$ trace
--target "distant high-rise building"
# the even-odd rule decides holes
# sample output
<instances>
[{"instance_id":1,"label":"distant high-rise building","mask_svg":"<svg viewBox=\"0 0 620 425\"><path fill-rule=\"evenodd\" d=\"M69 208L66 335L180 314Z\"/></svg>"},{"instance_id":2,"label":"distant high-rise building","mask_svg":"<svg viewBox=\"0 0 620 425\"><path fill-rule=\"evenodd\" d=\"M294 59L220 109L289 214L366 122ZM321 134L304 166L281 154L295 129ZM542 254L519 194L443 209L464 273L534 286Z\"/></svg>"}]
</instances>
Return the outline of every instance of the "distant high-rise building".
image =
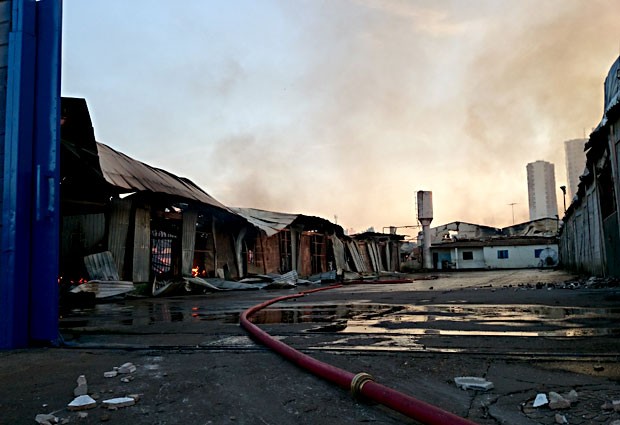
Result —
<instances>
[{"instance_id":1,"label":"distant high-rise building","mask_svg":"<svg viewBox=\"0 0 620 425\"><path fill-rule=\"evenodd\" d=\"M557 207L556 189L554 165L546 161L538 161L528 163L526 167L527 171L529 210L530 220L534 220L547 217L554 217L558 214Z\"/></svg>"},{"instance_id":2,"label":"distant high-rise building","mask_svg":"<svg viewBox=\"0 0 620 425\"><path fill-rule=\"evenodd\" d=\"M586 156L584 150L584 146L588 139L575 139L573 140L564 141L565 149L566 169L568 192L568 201L572 200L578 190L579 178L584 172L586 161Z\"/></svg>"}]
</instances>

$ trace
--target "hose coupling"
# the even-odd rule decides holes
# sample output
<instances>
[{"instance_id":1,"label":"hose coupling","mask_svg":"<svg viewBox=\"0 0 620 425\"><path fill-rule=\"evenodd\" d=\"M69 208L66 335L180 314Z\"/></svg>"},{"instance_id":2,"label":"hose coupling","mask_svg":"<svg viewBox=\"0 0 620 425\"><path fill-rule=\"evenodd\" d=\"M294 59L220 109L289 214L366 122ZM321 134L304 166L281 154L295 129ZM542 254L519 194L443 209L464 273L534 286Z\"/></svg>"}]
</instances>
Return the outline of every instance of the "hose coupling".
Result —
<instances>
[{"instance_id":1,"label":"hose coupling","mask_svg":"<svg viewBox=\"0 0 620 425\"><path fill-rule=\"evenodd\" d=\"M351 382L350 386L350 390L353 397L357 399L361 399L362 397L361 391L363 386L369 381L374 381L373 376L364 372L362 372L355 375Z\"/></svg>"}]
</instances>

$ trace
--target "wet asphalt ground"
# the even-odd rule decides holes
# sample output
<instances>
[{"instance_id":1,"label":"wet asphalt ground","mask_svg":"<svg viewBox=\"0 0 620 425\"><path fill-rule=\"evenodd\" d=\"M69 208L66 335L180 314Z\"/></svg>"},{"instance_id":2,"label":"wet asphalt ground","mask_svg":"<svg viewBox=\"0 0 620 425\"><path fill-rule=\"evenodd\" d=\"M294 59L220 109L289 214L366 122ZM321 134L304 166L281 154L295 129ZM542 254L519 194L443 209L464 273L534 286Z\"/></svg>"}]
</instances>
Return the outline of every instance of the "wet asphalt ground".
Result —
<instances>
[{"instance_id":1,"label":"wet asphalt ground","mask_svg":"<svg viewBox=\"0 0 620 425\"><path fill-rule=\"evenodd\" d=\"M348 285L277 303L257 314L253 319L261 328L291 346L318 359L354 373L369 372L378 382L480 424L554 424L559 413L571 424L608 424L620 419L620 413L602 406L620 398L620 287L595 288L565 283L576 281L576 277L560 271L523 270L514 271L464 272L435 275L432 280L417 280L412 283ZM287 290L225 292L160 298L128 298L121 301L63 311L60 326L65 343L62 347L0 352L0 424L32 424L37 413L51 413L68 423L161 424L365 424L419 423L374 403L354 400L349 393L305 372L253 341L238 324L239 314L251 306L281 295L293 294L314 286ZM104 399L139 393L137 404L112 411L99 407L79 413L66 411L79 375L87 376L89 394L101 405ZM536 394L554 391L563 394L575 389L579 400L563 411L531 406ZM493 383L494 388L485 392L458 389L453 381L456 376L479 376ZM103 378L103 373L127 362L135 364L138 370L127 377Z\"/></svg>"}]
</instances>

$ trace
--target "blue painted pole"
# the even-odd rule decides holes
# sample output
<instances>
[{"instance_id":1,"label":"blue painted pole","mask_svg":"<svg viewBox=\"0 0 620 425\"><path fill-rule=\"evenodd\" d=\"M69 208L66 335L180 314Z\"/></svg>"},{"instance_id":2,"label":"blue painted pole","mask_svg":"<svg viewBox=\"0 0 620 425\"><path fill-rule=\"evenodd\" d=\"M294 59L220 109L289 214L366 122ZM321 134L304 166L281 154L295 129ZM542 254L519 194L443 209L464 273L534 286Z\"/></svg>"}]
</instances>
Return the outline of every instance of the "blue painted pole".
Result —
<instances>
[{"instance_id":1,"label":"blue painted pole","mask_svg":"<svg viewBox=\"0 0 620 425\"><path fill-rule=\"evenodd\" d=\"M4 149L2 229L0 263L0 348L13 348L26 346L29 341L29 302L31 226L32 151L35 74L35 5L33 1L23 0L14 0L12 4L11 29L9 36L9 50L7 84L6 119Z\"/></svg>"},{"instance_id":2,"label":"blue painted pole","mask_svg":"<svg viewBox=\"0 0 620 425\"><path fill-rule=\"evenodd\" d=\"M34 172L32 238L30 301L30 335L31 343L55 343L58 339L58 285L59 263L59 174L60 116L61 34L62 8L61 0L42 0L37 2L36 25L37 31L35 117L36 124L34 137L33 168Z\"/></svg>"},{"instance_id":3,"label":"blue painted pole","mask_svg":"<svg viewBox=\"0 0 620 425\"><path fill-rule=\"evenodd\" d=\"M58 338L58 298L57 293L59 234L59 139L60 87L60 42L61 8L60 0L12 0L7 67L4 154L2 173L2 209L0 233L0 349L24 347L34 343L54 343Z\"/></svg>"}]
</instances>

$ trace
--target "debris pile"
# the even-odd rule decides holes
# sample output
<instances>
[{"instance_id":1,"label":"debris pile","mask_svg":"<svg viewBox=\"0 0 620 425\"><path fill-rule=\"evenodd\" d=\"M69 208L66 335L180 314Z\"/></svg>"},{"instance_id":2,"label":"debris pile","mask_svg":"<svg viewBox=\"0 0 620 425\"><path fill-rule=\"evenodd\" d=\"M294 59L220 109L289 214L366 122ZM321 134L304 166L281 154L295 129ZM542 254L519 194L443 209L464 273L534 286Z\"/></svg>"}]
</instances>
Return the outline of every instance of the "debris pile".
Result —
<instances>
[{"instance_id":1,"label":"debris pile","mask_svg":"<svg viewBox=\"0 0 620 425\"><path fill-rule=\"evenodd\" d=\"M96 393L90 393L88 383L85 375L81 375L76 379L77 385L73 390L73 400L68 403L65 409L60 409L50 413L36 415L35 420L38 424L43 425L67 424L71 422L71 418L61 418L55 415L64 410L75 413L79 419L85 419L89 414L85 411L96 408L98 404L97 400L100 396ZM116 397L104 400L98 405L108 410L117 410L120 408L132 406L136 404L140 398L140 394L128 394L120 397ZM131 382L134 378L134 374L138 369L132 362L127 362L119 366L114 368L110 371L104 372L104 378L113 378L122 375L120 381L124 383Z\"/></svg>"},{"instance_id":2,"label":"debris pile","mask_svg":"<svg viewBox=\"0 0 620 425\"><path fill-rule=\"evenodd\" d=\"M580 289L596 289L618 287L620 286L620 279L612 277L597 277L593 276L591 277L587 277L559 282L538 282L534 283L518 284L516 289L537 289L541 290L543 289L547 290L558 289L569 289L573 290ZM514 285L507 285L506 287L512 288Z\"/></svg>"},{"instance_id":3,"label":"debris pile","mask_svg":"<svg viewBox=\"0 0 620 425\"><path fill-rule=\"evenodd\" d=\"M578 410L571 410L571 408L576 408L580 400L579 393L574 389L564 394L554 391L550 391L547 393L538 393L534 399L521 405L525 408L524 412L531 411L546 411L550 414L554 414L553 418L556 424L566 424L573 423L571 420L571 415L575 418L583 416L583 412ZM609 425L620 425L620 420L613 420L613 415L620 412L620 400L610 400L604 402L600 407L599 415L603 418L612 419ZM593 407L587 402L585 407L589 410Z\"/></svg>"}]
</instances>

